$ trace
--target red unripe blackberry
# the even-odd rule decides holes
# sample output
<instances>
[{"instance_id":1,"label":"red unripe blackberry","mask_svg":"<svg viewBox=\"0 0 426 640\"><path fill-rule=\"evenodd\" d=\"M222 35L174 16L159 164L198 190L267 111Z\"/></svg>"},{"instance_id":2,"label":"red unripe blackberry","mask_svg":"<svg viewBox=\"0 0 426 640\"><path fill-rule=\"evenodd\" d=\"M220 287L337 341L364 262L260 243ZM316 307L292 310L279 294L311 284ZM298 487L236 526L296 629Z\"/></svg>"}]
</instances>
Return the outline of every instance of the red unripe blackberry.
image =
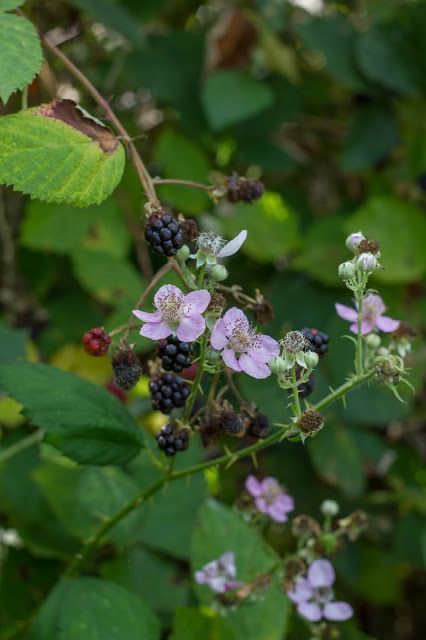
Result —
<instances>
[{"instance_id":1,"label":"red unripe blackberry","mask_svg":"<svg viewBox=\"0 0 426 640\"><path fill-rule=\"evenodd\" d=\"M176 336L169 336L159 348L159 354L161 358L161 364L164 370L178 373L192 364L193 347L191 343L180 341Z\"/></svg>"},{"instance_id":2,"label":"red unripe blackberry","mask_svg":"<svg viewBox=\"0 0 426 640\"><path fill-rule=\"evenodd\" d=\"M177 219L167 213L160 214L153 214L148 221L145 230L145 239L150 243L152 250L158 253L169 257L175 255L185 242L180 224Z\"/></svg>"},{"instance_id":3,"label":"red unripe blackberry","mask_svg":"<svg viewBox=\"0 0 426 640\"><path fill-rule=\"evenodd\" d=\"M128 348L126 349L121 349L116 353L112 359L112 363L114 374L115 384L122 389L127 390L131 390L138 382L143 370L139 359L132 349Z\"/></svg>"},{"instance_id":4,"label":"red unripe blackberry","mask_svg":"<svg viewBox=\"0 0 426 640\"><path fill-rule=\"evenodd\" d=\"M188 429L179 429L174 423L169 423L163 427L156 437L157 443L160 450L164 452L168 456L174 456L177 452L186 450L189 445L189 439L190 433Z\"/></svg>"},{"instance_id":5,"label":"red unripe blackberry","mask_svg":"<svg viewBox=\"0 0 426 640\"><path fill-rule=\"evenodd\" d=\"M190 394L190 389L183 379L171 373L167 373L151 381L149 385L153 408L169 415L174 408L181 408L184 404Z\"/></svg>"},{"instance_id":6,"label":"red unripe blackberry","mask_svg":"<svg viewBox=\"0 0 426 640\"><path fill-rule=\"evenodd\" d=\"M250 203L260 198L264 192L264 185L259 180L242 177L234 173L233 175L229 177L226 185L227 189L227 197L229 201L234 203L241 202Z\"/></svg>"},{"instance_id":7,"label":"red unripe blackberry","mask_svg":"<svg viewBox=\"0 0 426 640\"><path fill-rule=\"evenodd\" d=\"M103 327L96 327L85 333L82 338L82 343L85 350L89 355L96 356L103 356L107 354L111 341L111 337L105 332Z\"/></svg>"},{"instance_id":8,"label":"red unripe blackberry","mask_svg":"<svg viewBox=\"0 0 426 640\"><path fill-rule=\"evenodd\" d=\"M269 434L270 429L269 426L269 420L267 416L263 414L257 413L251 420L248 429L247 433L253 437L257 439L262 439L266 438Z\"/></svg>"},{"instance_id":9,"label":"red unripe blackberry","mask_svg":"<svg viewBox=\"0 0 426 640\"><path fill-rule=\"evenodd\" d=\"M314 328L308 328L306 327L301 330L302 335L310 342L309 349L315 352L320 357L326 353L328 349L329 337L328 335Z\"/></svg>"}]
</instances>

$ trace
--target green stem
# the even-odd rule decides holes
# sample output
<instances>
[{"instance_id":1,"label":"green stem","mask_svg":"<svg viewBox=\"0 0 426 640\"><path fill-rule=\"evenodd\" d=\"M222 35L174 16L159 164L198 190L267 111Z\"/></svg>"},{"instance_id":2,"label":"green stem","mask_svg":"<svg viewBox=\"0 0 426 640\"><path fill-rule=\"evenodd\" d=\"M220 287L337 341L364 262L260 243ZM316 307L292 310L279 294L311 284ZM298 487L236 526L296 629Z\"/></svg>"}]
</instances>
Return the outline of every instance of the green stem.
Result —
<instances>
[{"instance_id":1,"label":"green stem","mask_svg":"<svg viewBox=\"0 0 426 640\"><path fill-rule=\"evenodd\" d=\"M206 354L208 336L208 332L205 332L202 339L200 347L200 354L199 359L198 370L193 384L191 393L185 405L184 413L182 419L184 423L188 422L190 418L191 414L197 395L199 391L201 381L204 370L204 366Z\"/></svg>"},{"instance_id":2,"label":"green stem","mask_svg":"<svg viewBox=\"0 0 426 640\"><path fill-rule=\"evenodd\" d=\"M296 369L296 365L293 365L291 374L292 386L292 392L294 404L293 405L295 416L297 417L301 415L301 409L299 397L299 392L297 382Z\"/></svg>"},{"instance_id":3,"label":"green stem","mask_svg":"<svg viewBox=\"0 0 426 640\"><path fill-rule=\"evenodd\" d=\"M273 432L270 436L251 445L234 452L229 452L212 460L208 460L189 467L166 474L151 485L147 489L127 503L123 508L114 515L104 521L92 537L85 541L81 550L74 558L68 566L64 575L68 576L76 574L110 529L118 523L128 514L141 505L165 485L169 482L201 472L213 466L223 466L255 453L277 442L292 433L290 425L284 425L279 429ZM313 408L317 410L324 408L358 385L372 376L374 372L368 372L363 375L354 377L346 383L332 392Z\"/></svg>"},{"instance_id":4,"label":"green stem","mask_svg":"<svg viewBox=\"0 0 426 640\"><path fill-rule=\"evenodd\" d=\"M358 311L357 320L357 341L356 348L355 369L356 373L360 376L363 372L363 349L362 326L362 305L363 293L360 289L356 293L356 299Z\"/></svg>"},{"instance_id":5,"label":"green stem","mask_svg":"<svg viewBox=\"0 0 426 640\"><path fill-rule=\"evenodd\" d=\"M39 430L23 438L14 444L0 451L0 462L3 462L8 459L25 449L30 447L37 442L41 441L44 435L44 430Z\"/></svg>"}]
</instances>

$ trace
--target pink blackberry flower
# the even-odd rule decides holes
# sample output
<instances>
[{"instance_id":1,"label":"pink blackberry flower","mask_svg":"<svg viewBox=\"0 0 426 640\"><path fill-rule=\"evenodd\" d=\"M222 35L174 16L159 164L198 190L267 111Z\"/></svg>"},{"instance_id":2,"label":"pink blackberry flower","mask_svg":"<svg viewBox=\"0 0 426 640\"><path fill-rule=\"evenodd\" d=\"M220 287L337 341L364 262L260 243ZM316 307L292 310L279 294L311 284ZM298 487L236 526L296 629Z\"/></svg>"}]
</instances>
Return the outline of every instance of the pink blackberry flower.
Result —
<instances>
[{"instance_id":1,"label":"pink blackberry flower","mask_svg":"<svg viewBox=\"0 0 426 640\"><path fill-rule=\"evenodd\" d=\"M363 298L362 309L362 335L368 334L376 328L384 332L390 333L394 331L399 327L400 321L391 318L387 316L383 315L387 308L379 295L371 293ZM351 322L350 330L354 333L358 333L357 322L357 309L337 303L335 305L337 314L343 319Z\"/></svg>"},{"instance_id":2,"label":"pink blackberry flower","mask_svg":"<svg viewBox=\"0 0 426 640\"><path fill-rule=\"evenodd\" d=\"M229 590L239 587L242 583L235 580L236 574L235 554L232 552L226 552L216 560L210 562L203 566L200 570L195 572L195 579L198 584L207 585L216 593L224 593Z\"/></svg>"},{"instance_id":3,"label":"pink blackberry flower","mask_svg":"<svg viewBox=\"0 0 426 640\"><path fill-rule=\"evenodd\" d=\"M312 622L318 622L323 618L330 621L345 621L352 617L353 610L349 603L342 601L335 601L332 586L335 581L335 573L332 565L327 559L318 559L311 563L308 569L306 578L302 577L297 578L295 584L294 588L287 592L288 597L296 604L298 613L306 619Z\"/></svg>"},{"instance_id":4,"label":"pink blackberry flower","mask_svg":"<svg viewBox=\"0 0 426 640\"><path fill-rule=\"evenodd\" d=\"M246 489L254 499L255 506L259 512L269 515L275 522L285 522L289 519L286 514L294 510L294 501L292 497L286 493L275 478L271 477L267 477L260 481L255 476L251 475L246 478L245 487Z\"/></svg>"},{"instance_id":5,"label":"pink blackberry flower","mask_svg":"<svg viewBox=\"0 0 426 640\"><path fill-rule=\"evenodd\" d=\"M173 285L163 285L154 296L155 312L146 312L138 310L133 310L133 314L144 323L140 331L141 335L154 340L163 339L174 333L180 341L192 342L198 339L203 333L206 327L205 320L201 315L206 309L210 301L210 294L206 289L193 291L185 295L179 288Z\"/></svg>"},{"instance_id":6,"label":"pink blackberry flower","mask_svg":"<svg viewBox=\"0 0 426 640\"><path fill-rule=\"evenodd\" d=\"M224 316L216 322L211 335L211 343L214 349L220 351L225 364L232 369L238 372L242 371L255 378L259 379L268 377L272 373L267 365L280 351L278 342L269 336L258 333L256 329L251 326L246 316L240 309L233 307L226 312Z\"/></svg>"}]
</instances>

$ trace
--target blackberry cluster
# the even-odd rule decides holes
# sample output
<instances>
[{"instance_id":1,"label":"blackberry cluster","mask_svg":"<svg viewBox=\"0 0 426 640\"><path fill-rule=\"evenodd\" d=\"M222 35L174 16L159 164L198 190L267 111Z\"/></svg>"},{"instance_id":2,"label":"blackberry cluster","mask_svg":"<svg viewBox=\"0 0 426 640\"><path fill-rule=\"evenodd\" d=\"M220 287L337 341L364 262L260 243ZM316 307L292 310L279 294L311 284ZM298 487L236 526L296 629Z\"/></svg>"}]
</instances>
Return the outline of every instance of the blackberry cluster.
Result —
<instances>
[{"instance_id":1,"label":"blackberry cluster","mask_svg":"<svg viewBox=\"0 0 426 640\"><path fill-rule=\"evenodd\" d=\"M242 202L250 203L260 198L264 192L264 185L259 180L242 177L234 173L233 175L229 177L226 184L228 200L233 203Z\"/></svg>"},{"instance_id":2,"label":"blackberry cluster","mask_svg":"<svg viewBox=\"0 0 426 640\"><path fill-rule=\"evenodd\" d=\"M142 373L142 367L139 359L132 349L129 348L118 351L112 359L112 364L114 375L114 379L116 384L119 388L127 391L132 389L137 383Z\"/></svg>"},{"instance_id":3,"label":"blackberry cluster","mask_svg":"<svg viewBox=\"0 0 426 640\"><path fill-rule=\"evenodd\" d=\"M328 349L329 337L328 335L314 328L308 328L306 327L301 330L302 335L308 340L310 344L309 346L310 350L316 352L319 357L324 356Z\"/></svg>"},{"instance_id":4,"label":"blackberry cluster","mask_svg":"<svg viewBox=\"0 0 426 640\"><path fill-rule=\"evenodd\" d=\"M189 445L189 429L178 429L176 424L171 423L164 426L156 437L158 448L168 456L174 456L177 452L186 450Z\"/></svg>"},{"instance_id":5,"label":"blackberry cluster","mask_svg":"<svg viewBox=\"0 0 426 640\"><path fill-rule=\"evenodd\" d=\"M178 373L192 364L193 348L192 344L187 342L181 342L177 337L169 336L159 348L159 354L161 358L161 362L162 366L165 371L171 371Z\"/></svg>"},{"instance_id":6,"label":"blackberry cluster","mask_svg":"<svg viewBox=\"0 0 426 640\"><path fill-rule=\"evenodd\" d=\"M91 329L83 335L82 340L83 346L87 354L94 356L105 356L107 353L111 342L111 338L105 331L103 327L96 327Z\"/></svg>"},{"instance_id":7,"label":"blackberry cluster","mask_svg":"<svg viewBox=\"0 0 426 640\"><path fill-rule=\"evenodd\" d=\"M153 408L162 412L168 414L175 408L181 408L190 394L190 387L180 378L170 373L167 373L151 381L149 385Z\"/></svg>"},{"instance_id":8,"label":"blackberry cluster","mask_svg":"<svg viewBox=\"0 0 426 640\"><path fill-rule=\"evenodd\" d=\"M161 215L155 214L148 219L145 231L145 239L150 243L152 250L158 253L169 257L174 256L184 243L184 238L180 224L176 218L169 214L164 213Z\"/></svg>"}]
</instances>

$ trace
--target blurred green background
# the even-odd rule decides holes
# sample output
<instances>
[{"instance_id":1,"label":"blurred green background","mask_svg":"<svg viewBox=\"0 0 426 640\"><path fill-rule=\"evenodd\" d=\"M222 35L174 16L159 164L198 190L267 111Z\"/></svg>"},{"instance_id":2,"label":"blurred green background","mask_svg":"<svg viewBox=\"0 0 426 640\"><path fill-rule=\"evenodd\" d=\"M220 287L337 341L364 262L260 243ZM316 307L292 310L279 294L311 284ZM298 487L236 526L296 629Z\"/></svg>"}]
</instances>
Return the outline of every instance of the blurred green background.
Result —
<instances>
[{"instance_id":1,"label":"blurred green background","mask_svg":"<svg viewBox=\"0 0 426 640\"><path fill-rule=\"evenodd\" d=\"M343 241L349 232L360 230L380 241L385 269L372 278L393 316L410 322L419 333L408 361L416 396L404 394L405 404L397 402L385 388L366 387L351 394L347 409L337 404L327 412L327 429L304 447L285 443L259 455L260 472L277 476L295 497L297 512L315 515L323 498L337 498L344 514L358 507L369 512L370 528L362 539L335 557L342 589L357 609L357 623L344 627L347 640L418 640L426 635L424 592L426 585L425 402L422 396L426 355L424 344L426 245L426 2L419 0L360 0L336 2L317 0L263 0L239 2L176 0L68 0L26 2L27 15L85 72L112 106L133 136L152 175L206 182L235 171L263 179L267 192L253 205L212 204L205 192L165 185L157 190L163 202L197 220L200 227L230 238L245 227L249 237L238 256L229 261L230 283L240 283L250 295L258 287L274 305L276 317L264 330L277 338L290 329L315 326L330 335L331 346L316 378L314 401L341 382L352 366L352 343L341 338L348 325L334 315L334 301L350 304L350 296L337 277L337 265L348 257ZM91 326L104 325L108 331L124 321L161 258L150 256L142 242L143 197L131 163L114 195L99 206L83 209L32 201L3 187L0 200L15 240L15 260L9 260L3 240L0 310L1 363L23 356L43 360L107 386L112 377L109 361L87 357L80 345L81 335ZM0 526L18 528L26 548L10 550L1 567L0 620L7 628L29 613L57 577L59 566L87 533L98 501L113 512L129 494L127 479L110 470L71 471L35 446L0 466ZM171 487L130 536L117 530L119 552L107 548L98 571L138 594L163 617L166 633L172 624L173 608L194 604L188 574L189 542L197 510L207 491L203 478L196 478L187 492L183 482ZM57 60L50 58L29 90L30 107L58 96L73 98L99 118L103 116ZM239 376L240 387L272 419L283 420L287 398L269 383ZM253 465L246 460L222 475L208 475L208 490L231 505ZM161 424L160 416L149 413L145 378L127 400L129 410L151 431ZM12 399L0 399L1 421L6 442L17 438L22 423ZM146 460L138 458L131 466L132 482L146 483ZM193 637L180 634L187 609L179 609L173 640ZM15 95L1 112L10 113L20 108L20 97ZM136 338L138 350L149 350L149 343ZM301 638L296 624L286 637Z\"/></svg>"}]
</instances>

